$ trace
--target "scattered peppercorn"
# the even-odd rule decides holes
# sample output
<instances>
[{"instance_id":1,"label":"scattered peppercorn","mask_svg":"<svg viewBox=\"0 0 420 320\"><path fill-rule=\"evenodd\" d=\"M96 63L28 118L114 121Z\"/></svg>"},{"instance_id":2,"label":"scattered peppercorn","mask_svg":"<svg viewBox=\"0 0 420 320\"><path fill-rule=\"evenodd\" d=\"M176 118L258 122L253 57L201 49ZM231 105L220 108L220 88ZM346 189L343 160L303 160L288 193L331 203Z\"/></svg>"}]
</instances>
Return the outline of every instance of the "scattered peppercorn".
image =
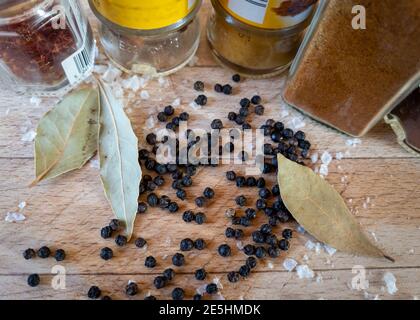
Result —
<instances>
[{"instance_id":1,"label":"scattered peppercorn","mask_svg":"<svg viewBox=\"0 0 420 320\"><path fill-rule=\"evenodd\" d=\"M163 274L165 278L169 281L170 281L174 278L175 274L175 272L172 268L168 268L164 270Z\"/></svg>"},{"instance_id":2,"label":"scattered peppercorn","mask_svg":"<svg viewBox=\"0 0 420 320\"><path fill-rule=\"evenodd\" d=\"M136 247L141 248L143 248L147 243L147 242L144 238L140 237L136 239L135 242Z\"/></svg>"},{"instance_id":3,"label":"scattered peppercorn","mask_svg":"<svg viewBox=\"0 0 420 320\"><path fill-rule=\"evenodd\" d=\"M204 95L200 95L195 99L195 103L200 106L204 106L206 105L208 100L206 96Z\"/></svg>"},{"instance_id":4,"label":"scattered peppercorn","mask_svg":"<svg viewBox=\"0 0 420 320\"><path fill-rule=\"evenodd\" d=\"M184 290L181 288L174 288L172 292L172 296L173 300L183 300L184 298L184 294L185 296Z\"/></svg>"},{"instance_id":5,"label":"scattered peppercorn","mask_svg":"<svg viewBox=\"0 0 420 320\"><path fill-rule=\"evenodd\" d=\"M256 184L258 188L264 188L266 184L265 179L261 177L261 179L260 177L257 181L257 184Z\"/></svg>"},{"instance_id":6,"label":"scattered peppercorn","mask_svg":"<svg viewBox=\"0 0 420 320\"><path fill-rule=\"evenodd\" d=\"M170 116L172 116L173 115L175 111L173 107L170 105L169 105L165 107L164 110L165 115Z\"/></svg>"},{"instance_id":7,"label":"scattered peppercorn","mask_svg":"<svg viewBox=\"0 0 420 320\"><path fill-rule=\"evenodd\" d=\"M147 209L148 208L146 203L144 202L140 202L138 205L138 209L137 213L139 214L146 213Z\"/></svg>"},{"instance_id":8,"label":"scattered peppercorn","mask_svg":"<svg viewBox=\"0 0 420 320\"><path fill-rule=\"evenodd\" d=\"M228 171L226 174L227 179L230 181L235 181L236 179L236 173L233 171Z\"/></svg>"},{"instance_id":9,"label":"scattered peppercorn","mask_svg":"<svg viewBox=\"0 0 420 320\"><path fill-rule=\"evenodd\" d=\"M277 258L280 254L279 249L273 246L270 246L268 249L268 255L272 258Z\"/></svg>"},{"instance_id":10,"label":"scattered peppercorn","mask_svg":"<svg viewBox=\"0 0 420 320\"><path fill-rule=\"evenodd\" d=\"M138 286L137 284L133 282L129 282L126 286L125 291L127 296L133 296L137 294L138 292Z\"/></svg>"},{"instance_id":11,"label":"scattered peppercorn","mask_svg":"<svg viewBox=\"0 0 420 320\"><path fill-rule=\"evenodd\" d=\"M206 219L206 215L204 213L200 212L198 212L195 216L195 222L200 225L205 223Z\"/></svg>"},{"instance_id":12,"label":"scattered peppercorn","mask_svg":"<svg viewBox=\"0 0 420 320\"><path fill-rule=\"evenodd\" d=\"M97 299L99 298L101 294L101 290L96 286L92 286L88 291L88 298L93 299Z\"/></svg>"},{"instance_id":13,"label":"scattered peppercorn","mask_svg":"<svg viewBox=\"0 0 420 320\"><path fill-rule=\"evenodd\" d=\"M182 178L182 182L183 186L188 187L190 187L192 184L192 180L191 176L187 175Z\"/></svg>"},{"instance_id":14,"label":"scattered peppercorn","mask_svg":"<svg viewBox=\"0 0 420 320\"><path fill-rule=\"evenodd\" d=\"M276 235L272 234L268 234L265 239L265 243L270 244L268 245L274 246L278 243L278 239L277 239ZM270 226L272 225L270 224L269 224Z\"/></svg>"},{"instance_id":15,"label":"scattered peppercorn","mask_svg":"<svg viewBox=\"0 0 420 320\"><path fill-rule=\"evenodd\" d=\"M239 273L237 272L231 271L233 272L229 272L227 276L229 282L234 283L238 282L239 280Z\"/></svg>"},{"instance_id":16,"label":"scattered peppercorn","mask_svg":"<svg viewBox=\"0 0 420 320\"><path fill-rule=\"evenodd\" d=\"M115 240L115 244L116 242L117 246L120 246L121 247L126 245L127 243L127 237L122 235L118 235Z\"/></svg>"},{"instance_id":17,"label":"scattered peppercorn","mask_svg":"<svg viewBox=\"0 0 420 320\"><path fill-rule=\"evenodd\" d=\"M263 233L259 231L254 231L252 234L252 238L254 242L260 244L265 243L265 237Z\"/></svg>"},{"instance_id":18,"label":"scattered peppercorn","mask_svg":"<svg viewBox=\"0 0 420 320\"><path fill-rule=\"evenodd\" d=\"M159 201L159 200L158 196L154 193L150 193L147 197L147 203L152 207L156 207L158 205Z\"/></svg>"},{"instance_id":19,"label":"scattered peppercorn","mask_svg":"<svg viewBox=\"0 0 420 320\"><path fill-rule=\"evenodd\" d=\"M229 112L228 115L228 120L231 121L236 121L237 115L235 112Z\"/></svg>"},{"instance_id":20,"label":"scattered peppercorn","mask_svg":"<svg viewBox=\"0 0 420 320\"><path fill-rule=\"evenodd\" d=\"M246 261L246 265L251 269L254 269L257 265L257 260L253 257L248 257Z\"/></svg>"},{"instance_id":21,"label":"scattered peppercorn","mask_svg":"<svg viewBox=\"0 0 420 320\"><path fill-rule=\"evenodd\" d=\"M40 248L37 252L38 257L42 258L44 259L49 257L51 253L49 248L45 246L44 246Z\"/></svg>"},{"instance_id":22,"label":"scattered peppercorn","mask_svg":"<svg viewBox=\"0 0 420 320\"><path fill-rule=\"evenodd\" d=\"M199 301L202 300L202 295L200 294L196 294L193 296L193 300L195 301Z\"/></svg>"},{"instance_id":23,"label":"scattered peppercorn","mask_svg":"<svg viewBox=\"0 0 420 320\"><path fill-rule=\"evenodd\" d=\"M155 177L153 183L154 181L155 185L160 187L161 186L165 183L165 180L163 176L160 175Z\"/></svg>"},{"instance_id":24,"label":"scattered peppercorn","mask_svg":"<svg viewBox=\"0 0 420 320\"><path fill-rule=\"evenodd\" d=\"M167 120L167 115L163 112L159 112L157 118L160 122L166 122Z\"/></svg>"},{"instance_id":25,"label":"scattered peppercorn","mask_svg":"<svg viewBox=\"0 0 420 320\"><path fill-rule=\"evenodd\" d=\"M215 91L219 93L221 93L223 90L223 86L220 84L216 84L214 88Z\"/></svg>"},{"instance_id":26,"label":"scattered peppercorn","mask_svg":"<svg viewBox=\"0 0 420 320\"><path fill-rule=\"evenodd\" d=\"M185 261L185 259L184 255L180 253L176 253L172 258L172 262L175 266L179 267L183 265L184 265Z\"/></svg>"},{"instance_id":27,"label":"scattered peppercorn","mask_svg":"<svg viewBox=\"0 0 420 320\"><path fill-rule=\"evenodd\" d=\"M247 256L251 256L254 255L255 251L255 246L254 246L250 244L249 244L245 246L244 246L243 250L244 252Z\"/></svg>"},{"instance_id":28,"label":"scattered peppercorn","mask_svg":"<svg viewBox=\"0 0 420 320\"><path fill-rule=\"evenodd\" d=\"M214 130L219 130L223 129L224 126L222 121L219 119L214 119L211 124L211 128Z\"/></svg>"},{"instance_id":29,"label":"scattered peppercorn","mask_svg":"<svg viewBox=\"0 0 420 320\"><path fill-rule=\"evenodd\" d=\"M179 210L179 206L178 205L176 202L171 202L169 205L168 209L170 213L174 213L178 211Z\"/></svg>"},{"instance_id":30,"label":"scattered peppercorn","mask_svg":"<svg viewBox=\"0 0 420 320\"><path fill-rule=\"evenodd\" d=\"M195 249L199 250L203 250L206 246L206 244L204 240L205 239L198 238L200 239L195 240L194 245Z\"/></svg>"},{"instance_id":31,"label":"scattered peppercorn","mask_svg":"<svg viewBox=\"0 0 420 320\"><path fill-rule=\"evenodd\" d=\"M63 261L64 260L66 255L64 250L63 249L60 249L56 250L56 251L54 256L57 262Z\"/></svg>"},{"instance_id":32,"label":"scattered peppercorn","mask_svg":"<svg viewBox=\"0 0 420 320\"><path fill-rule=\"evenodd\" d=\"M118 219L114 219L109 223L109 227L113 230L111 231L117 231L119 229L120 225L119 221Z\"/></svg>"},{"instance_id":33,"label":"scattered peppercorn","mask_svg":"<svg viewBox=\"0 0 420 320\"><path fill-rule=\"evenodd\" d=\"M151 133L146 136L146 142L150 145L155 145L157 142L157 138L155 134L153 133Z\"/></svg>"},{"instance_id":34,"label":"scattered peppercorn","mask_svg":"<svg viewBox=\"0 0 420 320\"><path fill-rule=\"evenodd\" d=\"M201 81L196 81L194 84L194 89L197 91L204 91L204 83Z\"/></svg>"},{"instance_id":35,"label":"scattered peppercorn","mask_svg":"<svg viewBox=\"0 0 420 320\"><path fill-rule=\"evenodd\" d=\"M176 195L180 200L184 201L186 198L186 191L182 189L178 189L176 193Z\"/></svg>"},{"instance_id":36,"label":"scattered peppercorn","mask_svg":"<svg viewBox=\"0 0 420 320\"><path fill-rule=\"evenodd\" d=\"M179 115L179 119L182 121L188 121L189 119L189 114L187 112L183 112Z\"/></svg>"},{"instance_id":37,"label":"scattered peppercorn","mask_svg":"<svg viewBox=\"0 0 420 320\"><path fill-rule=\"evenodd\" d=\"M149 156L150 155L149 151L145 149L141 149L139 152L139 159L142 160L146 160Z\"/></svg>"},{"instance_id":38,"label":"scattered peppercorn","mask_svg":"<svg viewBox=\"0 0 420 320\"><path fill-rule=\"evenodd\" d=\"M227 84L223 86L222 90L225 95L231 95L233 90L232 86L228 84Z\"/></svg>"},{"instance_id":39,"label":"scattered peppercorn","mask_svg":"<svg viewBox=\"0 0 420 320\"><path fill-rule=\"evenodd\" d=\"M261 233L262 233L266 235L271 234L272 230L271 226L269 224L265 224L261 226L260 229Z\"/></svg>"},{"instance_id":40,"label":"scattered peppercorn","mask_svg":"<svg viewBox=\"0 0 420 320\"><path fill-rule=\"evenodd\" d=\"M244 237L244 233L243 230L239 229L236 229L235 232L235 239L239 240L243 238Z\"/></svg>"},{"instance_id":41,"label":"scattered peppercorn","mask_svg":"<svg viewBox=\"0 0 420 320\"><path fill-rule=\"evenodd\" d=\"M249 266L245 265L244 265L240 267L239 272L240 275L245 278L246 277L248 277L250 273L250 269Z\"/></svg>"},{"instance_id":42,"label":"scattered peppercorn","mask_svg":"<svg viewBox=\"0 0 420 320\"><path fill-rule=\"evenodd\" d=\"M183 217L182 217L185 222L189 223L195 220L195 215L192 211L188 210L183 213Z\"/></svg>"},{"instance_id":43,"label":"scattered peppercorn","mask_svg":"<svg viewBox=\"0 0 420 320\"><path fill-rule=\"evenodd\" d=\"M248 187L255 187L257 182L256 180L257 179L253 177L249 177L246 179L246 183Z\"/></svg>"},{"instance_id":44,"label":"scattered peppercorn","mask_svg":"<svg viewBox=\"0 0 420 320\"><path fill-rule=\"evenodd\" d=\"M159 200L159 206L161 209L165 209L169 208L169 206L171 202L170 198L166 196L162 196Z\"/></svg>"},{"instance_id":45,"label":"scattered peppercorn","mask_svg":"<svg viewBox=\"0 0 420 320\"><path fill-rule=\"evenodd\" d=\"M241 81L241 78L239 74L236 74L232 76L232 80L237 83Z\"/></svg>"},{"instance_id":46,"label":"scattered peppercorn","mask_svg":"<svg viewBox=\"0 0 420 320\"><path fill-rule=\"evenodd\" d=\"M289 241L285 239L283 239L279 241L278 246L280 250L285 251L289 250Z\"/></svg>"},{"instance_id":47,"label":"scattered peppercorn","mask_svg":"<svg viewBox=\"0 0 420 320\"><path fill-rule=\"evenodd\" d=\"M194 243L191 239L187 238L185 239L183 239L180 243L180 250L183 251L191 251L194 247Z\"/></svg>"},{"instance_id":48,"label":"scattered peppercorn","mask_svg":"<svg viewBox=\"0 0 420 320\"><path fill-rule=\"evenodd\" d=\"M167 278L163 276L157 276L156 278L155 276L154 282L153 282L156 289L160 289L166 286L167 282Z\"/></svg>"},{"instance_id":49,"label":"scattered peppercorn","mask_svg":"<svg viewBox=\"0 0 420 320\"><path fill-rule=\"evenodd\" d=\"M223 257L227 257L231 255L231 250L230 246L226 244L223 244L218 247L218 251L219 255Z\"/></svg>"},{"instance_id":50,"label":"scattered peppercorn","mask_svg":"<svg viewBox=\"0 0 420 320\"><path fill-rule=\"evenodd\" d=\"M250 219L255 219L257 215L256 210L252 208L247 208L245 212L247 218Z\"/></svg>"},{"instance_id":51,"label":"scattered peppercorn","mask_svg":"<svg viewBox=\"0 0 420 320\"><path fill-rule=\"evenodd\" d=\"M267 206L267 204L265 200L263 199L258 199L256 203L256 207L258 210L262 210L266 208Z\"/></svg>"},{"instance_id":52,"label":"scattered peppercorn","mask_svg":"<svg viewBox=\"0 0 420 320\"><path fill-rule=\"evenodd\" d=\"M246 205L247 200L245 196L241 195L239 197L238 195L235 199L235 201L237 205L242 207Z\"/></svg>"},{"instance_id":53,"label":"scattered peppercorn","mask_svg":"<svg viewBox=\"0 0 420 320\"><path fill-rule=\"evenodd\" d=\"M204 271L206 270L202 268L195 271L195 278L200 281L206 280L205 279L207 275L206 271Z\"/></svg>"},{"instance_id":54,"label":"scattered peppercorn","mask_svg":"<svg viewBox=\"0 0 420 320\"><path fill-rule=\"evenodd\" d=\"M28 249L27 249L23 252L23 256L25 260L29 260L35 257L36 254L34 250L30 248Z\"/></svg>"},{"instance_id":55,"label":"scattered peppercorn","mask_svg":"<svg viewBox=\"0 0 420 320\"><path fill-rule=\"evenodd\" d=\"M260 259L264 258L266 256L267 252L265 248L260 246L261 247L257 247L255 252L255 256Z\"/></svg>"},{"instance_id":56,"label":"scattered peppercorn","mask_svg":"<svg viewBox=\"0 0 420 320\"><path fill-rule=\"evenodd\" d=\"M245 187L246 183L246 179L244 177L240 176L236 178L236 183L237 187Z\"/></svg>"},{"instance_id":57,"label":"scattered peppercorn","mask_svg":"<svg viewBox=\"0 0 420 320\"><path fill-rule=\"evenodd\" d=\"M111 249L107 247L103 248L102 248L100 252L100 257L104 260L108 260L112 259L113 255L113 253L112 249Z\"/></svg>"},{"instance_id":58,"label":"scattered peppercorn","mask_svg":"<svg viewBox=\"0 0 420 320\"><path fill-rule=\"evenodd\" d=\"M255 114L259 115L260 116L264 115L265 109L266 108L262 105L257 105L255 108Z\"/></svg>"},{"instance_id":59,"label":"scattered peppercorn","mask_svg":"<svg viewBox=\"0 0 420 320\"><path fill-rule=\"evenodd\" d=\"M148 256L145 260L145 266L148 268L153 268L155 267L157 263L155 258L152 256Z\"/></svg>"},{"instance_id":60,"label":"scattered peppercorn","mask_svg":"<svg viewBox=\"0 0 420 320\"><path fill-rule=\"evenodd\" d=\"M241 107L239 110L239 114L240 116L245 118L249 115L249 111L248 107Z\"/></svg>"},{"instance_id":61,"label":"scattered peppercorn","mask_svg":"<svg viewBox=\"0 0 420 320\"><path fill-rule=\"evenodd\" d=\"M204 197L200 196L201 197L197 197L195 200L195 204L199 207L201 208L204 207L206 200Z\"/></svg>"},{"instance_id":62,"label":"scattered peppercorn","mask_svg":"<svg viewBox=\"0 0 420 320\"><path fill-rule=\"evenodd\" d=\"M243 125L245 122L245 118L239 115L238 115L235 120L236 124L239 125Z\"/></svg>"},{"instance_id":63,"label":"scattered peppercorn","mask_svg":"<svg viewBox=\"0 0 420 320\"><path fill-rule=\"evenodd\" d=\"M235 236L235 229L228 227L225 231L225 236L228 238L234 238Z\"/></svg>"},{"instance_id":64,"label":"scattered peppercorn","mask_svg":"<svg viewBox=\"0 0 420 320\"><path fill-rule=\"evenodd\" d=\"M203 193L204 197L206 197L208 199L212 199L214 197L215 193L213 189L209 187L205 188L205 189Z\"/></svg>"},{"instance_id":65,"label":"scattered peppercorn","mask_svg":"<svg viewBox=\"0 0 420 320\"><path fill-rule=\"evenodd\" d=\"M33 274L29 275L29 276L27 280L27 284L32 287L34 287L38 286L40 282L40 278L38 274Z\"/></svg>"},{"instance_id":66,"label":"scattered peppercorn","mask_svg":"<svg viewBox=\"0 0 420 320\"><path fill-rule=\"evenodd\" d=\"M284 229L282 233L282 235L286 240L290 240L292 238L293 232L291 229Z\"/></svg>"}]
</instances>

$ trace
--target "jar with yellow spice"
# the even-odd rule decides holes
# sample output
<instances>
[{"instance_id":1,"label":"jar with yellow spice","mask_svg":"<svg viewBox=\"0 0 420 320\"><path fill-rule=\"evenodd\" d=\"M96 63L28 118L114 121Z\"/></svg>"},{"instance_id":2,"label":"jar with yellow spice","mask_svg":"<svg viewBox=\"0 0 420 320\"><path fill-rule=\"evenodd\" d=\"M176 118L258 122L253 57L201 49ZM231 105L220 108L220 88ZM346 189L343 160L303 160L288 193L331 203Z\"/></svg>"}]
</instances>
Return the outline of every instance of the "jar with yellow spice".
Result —
<instances>
[{"instance_id":1,"label":"jar with yellow spice","mask_svg":"<svg viewBox=\"0 0 420 320\"><path fill-rule=\"evenodd\" d=\"M100 38L106 54L118 67L129 73L137 73L149 76L163 76L174 72L186 65L195 54L199 44L200 30L197 14L203 0L161 0L157 1L143 0L88 0L94 13L102 23L100 29Z\"/></svg>"},{"instance_id":2,"label":"jar with yellow spice","mask_svg":"<svg viewBox=\"0 0 420 320\"><path fill-rule=\"evenodd\" d=\"M243 75L254 78L275 76L288 68L296 55L304 35L305 31L311 20L317 0L212 0L213 12L208 22L207 35L210 46L215 57L221 64Z\"/></svg>"}]
</instances>

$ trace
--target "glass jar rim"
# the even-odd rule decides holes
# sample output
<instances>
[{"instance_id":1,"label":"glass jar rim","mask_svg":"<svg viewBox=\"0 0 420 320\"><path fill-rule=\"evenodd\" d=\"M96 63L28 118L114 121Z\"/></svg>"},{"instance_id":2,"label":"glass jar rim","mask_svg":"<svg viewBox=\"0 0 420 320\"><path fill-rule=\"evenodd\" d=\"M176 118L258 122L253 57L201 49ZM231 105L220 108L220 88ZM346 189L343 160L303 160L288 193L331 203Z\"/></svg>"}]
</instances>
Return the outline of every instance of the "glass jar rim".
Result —
<instances>
[{"instance_id":1,"label":"glass jar rim","mask_svg":"<svg viewBox=\"0 0 420 320\"><path fill-rule=\"evenodd\" d=\"M5 8L9 8L14 6L18 6L13 12L18 12L18 14L12 15L5 17L0 17L0 26L17 23L24 21L35 15L38 10L42 10L44 8L49 8L53 4L54 0L24 0L17 3L10 3L8 7L6 4ZM24 9L24 5L31 5L26 9ZM23 9L23 12L17 9ZM14 0L9 2L15 2ZM23 8L19 8L20 5ZM7 9L2 9L5 10Z\"/></svg>"},{"instance_id":2,"label":"glass jar rim","mask_svg":"<svg viewBox=\"0 0 420 320\"><path fill-rule=\"evenodd\" d=\"M88 0L89 4L92 11L95 15L100 21L102 23L106 25L110 28L119 32L124 33L141 36L155 36L176 31L182 28L193 20L201 7L203 0L196 0L196 4L194 8L186 17L171 25L162 28L146 30L142 29L133 29L122 26L115 23L111 21L105 17L98 11L93 3L93 0Z\"/></svg>"},{"instance_id":3,"label":"glass jar rim","mask_svg":"<svg viewBox=\"0 0 420 320\"><path fill-rule=\"evenodd\" d=\"M245 23L239 20L233 16L223 8L219 1L220 0L211 0L212 5L217 14L221 15L226 22L233 25L245 30L257 33L277 35L285 36L294 34L303 30L308 26L316 10L314 9L310 15L303 21L296 25L284 28L277 29L261 28Z\"/></svg>"}]
</instances>

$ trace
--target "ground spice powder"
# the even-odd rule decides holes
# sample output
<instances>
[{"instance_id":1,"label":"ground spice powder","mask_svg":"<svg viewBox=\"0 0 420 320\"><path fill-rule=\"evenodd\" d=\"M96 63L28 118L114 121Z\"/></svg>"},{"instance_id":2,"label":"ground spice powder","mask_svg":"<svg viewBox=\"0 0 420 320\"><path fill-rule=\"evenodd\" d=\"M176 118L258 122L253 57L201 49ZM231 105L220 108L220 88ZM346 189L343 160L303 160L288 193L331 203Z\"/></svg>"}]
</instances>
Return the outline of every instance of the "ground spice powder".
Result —
<instances>
[{"instance_id":1,"label":"ground spice powder","mask_svg":"<svg viewBox=\"0 0 420 320\"><path fill-rule=\"evenodd\" d=\"M420 0L406 0L402 1L388 0L330 0L317 28L285 90L284 97L287 102L315 118L351 135L360 136L364 134L390 111L387 105L410 80L414 80L420 73ZM352 9L354 5L362 5L366 8L367 22L367 30L356 30L352 28Z\"/></svg>"}]
</instances>

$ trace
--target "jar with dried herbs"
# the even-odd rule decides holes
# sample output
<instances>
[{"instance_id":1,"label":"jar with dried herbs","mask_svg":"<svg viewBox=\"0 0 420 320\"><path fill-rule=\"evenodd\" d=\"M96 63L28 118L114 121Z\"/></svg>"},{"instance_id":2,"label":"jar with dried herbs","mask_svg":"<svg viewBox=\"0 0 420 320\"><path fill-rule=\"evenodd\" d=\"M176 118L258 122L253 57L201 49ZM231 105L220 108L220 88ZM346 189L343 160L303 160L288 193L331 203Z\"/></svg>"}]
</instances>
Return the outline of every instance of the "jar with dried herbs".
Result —
<instances>
[{"instance_id":1,"label":"jar with dried herbs","mask_svg":"<svg viewBox=\"0 0 420 320\"><path fill-rule=\"evenodd\" d=\"M137 73L149 76L161 76L175 72L187 64L194 56L199 44L200 32L199 21L196 16L203 0L163 0L157 1L135 0L89 0L92 10L101 22L100 31L100 38L106 54L119 68L129 73Z\"/></svg>"},{"instance_id":2,"label":"jar with dried herbs","mask_svg":"<svg viewBox=\"0 0 420 320\"><path fill-rule=\"evenodd\" d=\"M243 75L256 78L273 76L282 72L288 68L295 56L301 43L306 28L310 21L317 0L257 0L253 1L241 0L212 0L214 11L209 20L207 31L208 40L213 53L217 60L223 65Z\"/></svg>"},{"instance_id":3,"label":"jar with dried herbs","mask_svg":"<svg viewBox=\"0 0 420 320\"><path fill-rule=\"evenodd\" d=\"M77 83L89 75L93 67L94 52L95 48L92 33L86 17L83 14L78 0L61 1L57 0L7 0L0 3L0 79L3 84L19 92L51 93Z\"/></svg>"}]
</instances>

